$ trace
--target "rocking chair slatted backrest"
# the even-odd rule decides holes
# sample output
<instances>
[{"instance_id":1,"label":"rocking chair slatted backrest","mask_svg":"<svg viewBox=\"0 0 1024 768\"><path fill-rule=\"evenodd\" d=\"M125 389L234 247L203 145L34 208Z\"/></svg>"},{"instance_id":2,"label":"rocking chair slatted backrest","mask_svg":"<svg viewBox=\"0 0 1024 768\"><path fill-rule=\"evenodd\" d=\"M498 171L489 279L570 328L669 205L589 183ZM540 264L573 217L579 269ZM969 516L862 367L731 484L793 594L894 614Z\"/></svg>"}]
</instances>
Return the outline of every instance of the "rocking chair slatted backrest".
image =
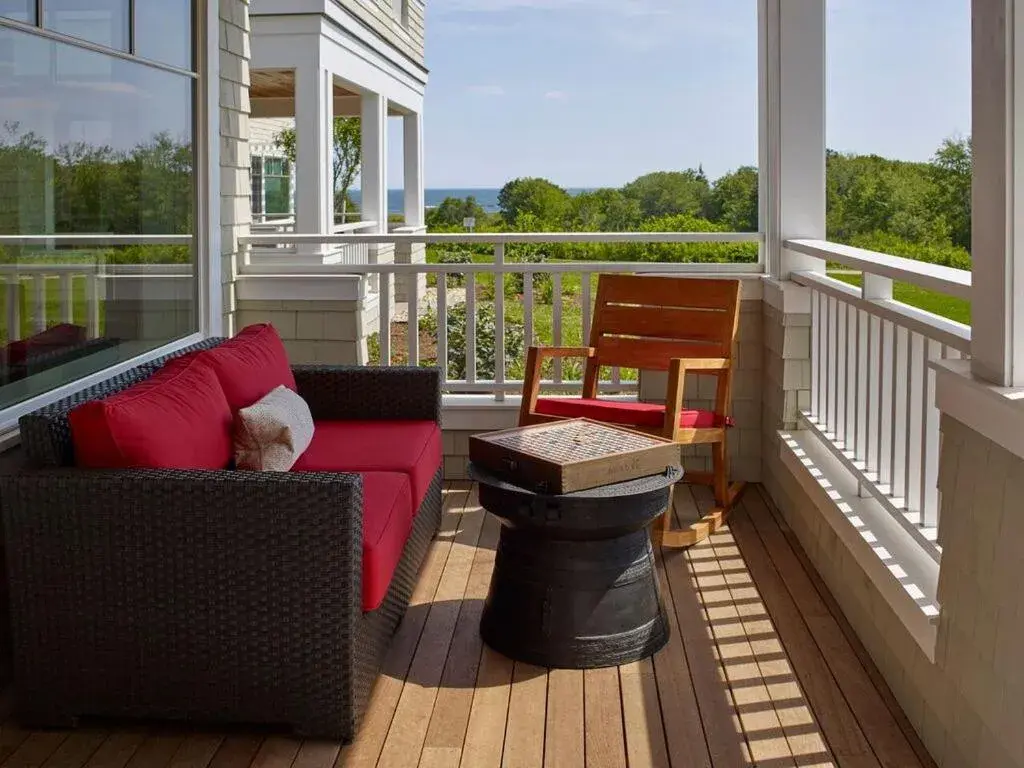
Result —
<instances>
[{"instance_id":1,"label":"rocking chair slatted backrest","mask_svg":"<svg viewBox=\"0 0 1024 768\"><path fill-rule=\"evenodd\" d=\"M584 386L584 397L595 397L601 368L609 366L654 370L668 370L672 358L730 358L738 324L739 281L623 275L600 275L594 315L589 344L597 351L587 362Z\"/></svg>"}]
</instances>

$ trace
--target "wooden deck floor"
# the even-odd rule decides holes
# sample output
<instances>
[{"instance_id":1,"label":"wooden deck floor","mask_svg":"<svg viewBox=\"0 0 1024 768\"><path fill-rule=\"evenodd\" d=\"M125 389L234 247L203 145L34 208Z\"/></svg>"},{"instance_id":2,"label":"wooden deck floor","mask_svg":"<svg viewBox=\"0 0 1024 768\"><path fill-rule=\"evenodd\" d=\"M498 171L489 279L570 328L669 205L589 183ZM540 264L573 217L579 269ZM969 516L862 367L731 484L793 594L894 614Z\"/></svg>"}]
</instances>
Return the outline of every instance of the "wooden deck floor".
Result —
<instances>
[{"instance_id":1,"label":"wooden deck floor","mask_svg":"<svg viewBox=\"0 0 1024 768\"><path fill-rule=\"evenodd\" d=\"M475 492L466 485L446 489L446 510L440 534L428 557L407 617L401 625L356 744L343 748L334 743L300 741L280 736L135 729L29 733L12 724L0 727L0 767L93 768L328 768L346 766L486 768L490 766L574 768L784 766L884 766L896 768L933 765L882 681L799 548L757 488L749 489L729 528L689 551L667 551L659 556L659 570L670 611L673 639L655 658L619 668L588 671L552 671L510 661L481 645L477 627L493 563L499 524L477 506ZM676 492L676 513L689 518L711 501L701 488Z\"/></svg>"}]
</instances>

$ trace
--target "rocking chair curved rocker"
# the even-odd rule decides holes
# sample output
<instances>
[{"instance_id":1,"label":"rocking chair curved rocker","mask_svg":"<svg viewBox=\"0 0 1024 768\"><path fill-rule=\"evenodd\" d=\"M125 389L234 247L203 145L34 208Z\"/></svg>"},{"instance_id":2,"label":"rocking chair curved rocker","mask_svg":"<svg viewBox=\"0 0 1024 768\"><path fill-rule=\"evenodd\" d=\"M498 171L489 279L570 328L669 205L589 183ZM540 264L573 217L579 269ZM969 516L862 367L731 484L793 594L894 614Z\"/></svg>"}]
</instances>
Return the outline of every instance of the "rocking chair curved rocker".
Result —
<instances>
[{"instance_id":1,"label":"rocking chair curved rocker","mask_svg":"<svg viewBox=\"0 0 1024 768\"><path fill-rule=\"evenodd\" d=\"M662 436L683 445L711 444L712 472L687 472L687 481L712 486L716 507L686 529L671 530L671 505L661 519L660 530L662 546L685 547L698 543L720 527L743 488L743 483L730 483L727 435L733 423L730 413L734 345L739 321L740 281L601 274L599 280L594 315L588 347L531 347L528 353L519 425L523 426L569 418L585 417ZM598 398L601 368L609 366L668 372L665 403L625 402ZM586 361L582 398L540 398L541 368L547 358L583 357ZM717 377L714 410L688 410L683 408L686 373Z\"/></svg>"}]
</instances>

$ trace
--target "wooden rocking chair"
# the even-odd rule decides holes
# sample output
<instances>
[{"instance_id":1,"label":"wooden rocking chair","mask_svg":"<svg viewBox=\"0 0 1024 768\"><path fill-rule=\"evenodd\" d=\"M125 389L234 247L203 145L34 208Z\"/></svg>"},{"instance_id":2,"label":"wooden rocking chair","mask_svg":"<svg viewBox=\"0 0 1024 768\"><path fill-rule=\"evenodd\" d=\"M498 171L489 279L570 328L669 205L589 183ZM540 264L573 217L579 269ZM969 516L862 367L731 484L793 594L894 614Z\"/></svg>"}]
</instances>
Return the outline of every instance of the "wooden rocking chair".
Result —
<instances>
[{"instance_id":1,"label":"wooden rocking chair","mask_svg":"<svg viewBox=\"0 0 1024 768\"><path fill-rule=\"evenodd\" d=\"M730 484L727 437L730 426L733 347L739 321L739 281L602 274L599 281L589 347L529 348L520 416L520 426L570 418L585 417L663 436L684 445L711 444L713 472L687 472L687 481L713 486L716 507L687 529L671 530L671 503L660 525L662 545L681 548L699 542L721 526L744 484ZM665 405L598 399L598 388L602 366L668 371ZM542 364L546 358L586 357L582 398L539 398ZM683 410L685 373L717 376L714 410Z\"/></svg>"}]
</instances>

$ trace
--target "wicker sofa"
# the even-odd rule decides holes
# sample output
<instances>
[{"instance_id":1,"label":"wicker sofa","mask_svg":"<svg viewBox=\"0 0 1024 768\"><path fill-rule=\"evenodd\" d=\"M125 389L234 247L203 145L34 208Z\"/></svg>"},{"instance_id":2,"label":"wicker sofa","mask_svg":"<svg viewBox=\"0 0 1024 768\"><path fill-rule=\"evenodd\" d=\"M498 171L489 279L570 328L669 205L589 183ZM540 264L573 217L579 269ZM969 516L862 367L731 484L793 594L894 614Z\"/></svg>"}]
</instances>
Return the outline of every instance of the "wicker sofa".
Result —
<instances>
[{"instance_id":1,"label":"wicker sofa","mask_svg":"<svg viewBox=\"0 0 1024 768\"><path fill-rule=\"evenodd\" d=\"M363 604L363 483L361 474L326 472L254 473L231 470L76 470L68 414L79 403L108 396L154 374L162 360L123 374L22 419L22 442L31 467L0 478L0 491L8 566L16 705L23 719L37 725L68 726L84 716L185 720L285 726L304 736L352 740L391 639L407 606L418 571L441 517L441 471L439 465L419 506L380 606L367 612ZM440 421L440 374L433 369L293 366L297 387L317 421ZM199 346L216 347L216 338Z\"/></svg>"}]
</instances>

